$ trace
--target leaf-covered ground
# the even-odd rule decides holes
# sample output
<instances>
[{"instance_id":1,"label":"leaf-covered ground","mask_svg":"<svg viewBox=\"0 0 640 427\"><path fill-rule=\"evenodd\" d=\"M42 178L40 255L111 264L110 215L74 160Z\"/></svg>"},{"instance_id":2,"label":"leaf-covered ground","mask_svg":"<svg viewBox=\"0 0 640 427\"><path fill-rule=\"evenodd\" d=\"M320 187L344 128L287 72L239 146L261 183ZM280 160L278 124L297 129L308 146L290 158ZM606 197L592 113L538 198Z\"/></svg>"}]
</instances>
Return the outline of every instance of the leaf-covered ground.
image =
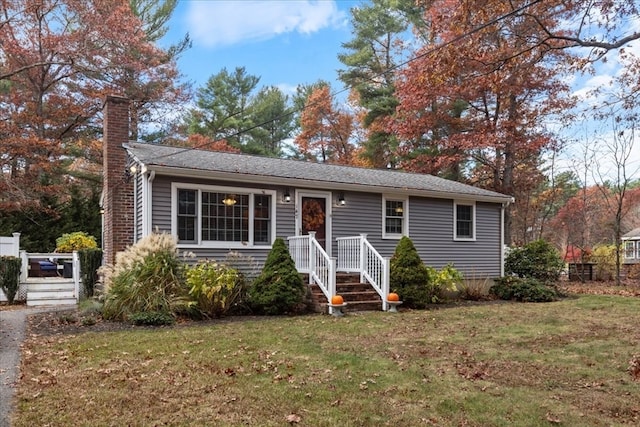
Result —
<instances>
[{"instance_id":1,"label":"leaf-covered ground","mask_svg":"<svg viewBox=\"0 0 640 427\"><path fill-rule=\"evenodd\" d=\"M15 426L48 425L158 425L277 426L293 424L311 426L448 425L492 426L573 425L589 426L636 425L640 422L640 298L605 295L575 295L553 303L538 304L504 303L457 304L424 311L403 311L396 315L378 312L351 314L341 318L319 315L271 318L243 318L159 328L137 328L100 322L89 325L75 312L33 317L23 359Z\"/></svg>"}]
</instances>

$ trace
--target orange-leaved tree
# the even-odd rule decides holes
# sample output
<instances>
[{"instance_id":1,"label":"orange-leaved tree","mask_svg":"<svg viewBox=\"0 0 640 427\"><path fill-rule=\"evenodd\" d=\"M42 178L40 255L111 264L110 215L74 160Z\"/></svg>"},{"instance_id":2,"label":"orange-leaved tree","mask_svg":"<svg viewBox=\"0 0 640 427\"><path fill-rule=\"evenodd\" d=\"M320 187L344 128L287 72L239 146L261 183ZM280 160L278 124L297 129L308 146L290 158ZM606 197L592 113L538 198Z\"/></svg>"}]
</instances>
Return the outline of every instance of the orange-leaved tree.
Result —
<instances>
[{"instance_id":1,"label":"orange-leaved tree","mask_svg":"<svg viewBox=\"0 0 640 427\"><path fill-rule=\"evenodd\" d=\"M311 91L300 117L300 123L301 131L295 139L299 152L307 159L318 161L323 163L352 164L354 155L354 146L350 140L353 129L353 118L348 112L342 111L333 103L329 85L323 85Z\"/></svg>"},{"instance_id":2,"label":"orange-leaved tree","mask_svg":"<svg viewBox=\"0 0 640 427\"><path fill-rule=\"evenodd\" d=\"M0 38L0 111L0 161L3 173L0 182L0 209L22 209L26 207L40 207L42 195L63 194L67 182L74 179L65 167L77 157L100 163L100 151L91 149L100 133L99 118L104 96L108 94L125 94L144 107L153 101L170 101L181 89L173 85L177 76L175 62L168 58L168 54L148 40L143 22L133 13L129 2L124 0L42 0L36 1L0 0L0 8L2 12Z\"/></svg>"},{"instance_id":3,"label":"orange-leaved tree","mask_svg":"<svg viewBox=\"0 0 640 427\"><path fill-rule=\"evenodd\" d=\"M536 184L517 173L529 174L532 166L537 166L540 155L545 150L554 148L556 141L542 126L544 119L563 112L573 104L567 96L568 88L561 79L560 69L553 64L567 60L568 55L550 41L548 45L530 45L529 40L539 36L538 18L515 12L525 2L483 1L483 8L463 2L442 0L427 2L425 17L432 32L431 42L421 47L401 75L396 89L400 103L392 126L401 138L398 154L404 169L435 173L445 170L448 177L476 182L486 188L515 196L532 188ZM510 243L510 213L506 210L506 242ZM546 24L553 28L559 24L550 18ZM516 188L520 182L524 187Z\"/></svg>"}]
</instances>

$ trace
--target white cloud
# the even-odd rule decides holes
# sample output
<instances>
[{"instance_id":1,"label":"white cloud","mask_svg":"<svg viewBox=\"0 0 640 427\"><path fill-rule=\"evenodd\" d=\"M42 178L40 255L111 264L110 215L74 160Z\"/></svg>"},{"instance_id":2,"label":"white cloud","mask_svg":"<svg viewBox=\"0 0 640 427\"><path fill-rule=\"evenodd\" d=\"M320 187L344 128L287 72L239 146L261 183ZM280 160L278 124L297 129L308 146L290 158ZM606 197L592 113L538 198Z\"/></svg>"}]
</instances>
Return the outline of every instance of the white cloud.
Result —
<instances>
[{"instance_id":1,"label":"white cloud","mask_svg":"<svg viewBox=\"0 0 640 427\"><path fill-rule=\"evenodd\" d=\"M187 17L189 32L195 43L210 47L225 46L248 41L265 40L280 34L295 32L303 34L309 34L331 26L344 25L345 19L344 12L339 11L335 2L323 0L319 1L302 0L272 1L242 1L218 0L216 1L201 1L189 2Z\"/></svg>"}]
</instances>

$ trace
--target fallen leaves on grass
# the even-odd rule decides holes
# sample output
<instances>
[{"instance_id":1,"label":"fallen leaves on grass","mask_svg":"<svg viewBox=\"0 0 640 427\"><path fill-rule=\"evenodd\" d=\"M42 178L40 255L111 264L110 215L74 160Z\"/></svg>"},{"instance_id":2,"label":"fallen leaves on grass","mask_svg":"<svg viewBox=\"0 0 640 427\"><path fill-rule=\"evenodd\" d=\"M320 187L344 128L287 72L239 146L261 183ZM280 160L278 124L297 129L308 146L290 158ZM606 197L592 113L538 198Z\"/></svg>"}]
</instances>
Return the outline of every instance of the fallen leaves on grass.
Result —
<instances>
[{"instance_id":1,"label":"fallen leaves on grass","mask_svg":"<svg viewBox=\"0 0 640 427\"><path fill-rule=\"evenodd\" d=\"M286 417L287 422L288 422L291 424L293 424L301 422L302 419L301 416L300 416L296 414L291 414Z\"/></svg>"},{"instance_id":2,"label":"fallen leaves on grass","mask_svg":"<svg viewBox=\"0 0 640 427\"><path fill-rule=\"evenodd\" d=\"M635 353L629 363L629 367L628 370L632 377L633 377L634 381L640 381L640 353L636 354Z\"/></svg>"}]
</instances>

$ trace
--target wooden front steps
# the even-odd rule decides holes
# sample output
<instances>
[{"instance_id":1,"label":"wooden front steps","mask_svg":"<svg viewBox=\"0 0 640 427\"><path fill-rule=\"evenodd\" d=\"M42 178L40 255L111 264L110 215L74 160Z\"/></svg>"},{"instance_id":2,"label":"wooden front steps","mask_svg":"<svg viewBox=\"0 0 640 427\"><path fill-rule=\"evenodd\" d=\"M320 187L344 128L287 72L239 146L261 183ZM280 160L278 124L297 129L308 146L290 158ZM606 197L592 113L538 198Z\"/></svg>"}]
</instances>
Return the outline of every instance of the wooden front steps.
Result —
<instances>
[{"instance_id":1,"label":"wooden front steps","mask_svg":"<svg viewBox=\"0 0 640 427\"><path fill-rule=\"evenodd\" d=\"M70 305L77 304L77 300L75 296L75 285L73 279L66 279L57 277L53 278L41 277L43 278L28 278L26 285L27 289L26 298L27 306L56 305Z\"/></svg>"},{"instance_id":2,"label":"wooden front steps","mask_svg":"<svg viewBox=\"0 0 640 427\"><path fill-rule=\"evenodd\" d=\"M368 284L359 282L360 277L359 273L338 273L336 279L336 293L342 296L347 305L343 310L348 312L361 311L382 311L382 300L376 291ZM318 286L310 284L312 302L315 312L328 313L327 301L325 296ZM307 277L305 282L308 283Z\"/></svg>"}]
</instances>

